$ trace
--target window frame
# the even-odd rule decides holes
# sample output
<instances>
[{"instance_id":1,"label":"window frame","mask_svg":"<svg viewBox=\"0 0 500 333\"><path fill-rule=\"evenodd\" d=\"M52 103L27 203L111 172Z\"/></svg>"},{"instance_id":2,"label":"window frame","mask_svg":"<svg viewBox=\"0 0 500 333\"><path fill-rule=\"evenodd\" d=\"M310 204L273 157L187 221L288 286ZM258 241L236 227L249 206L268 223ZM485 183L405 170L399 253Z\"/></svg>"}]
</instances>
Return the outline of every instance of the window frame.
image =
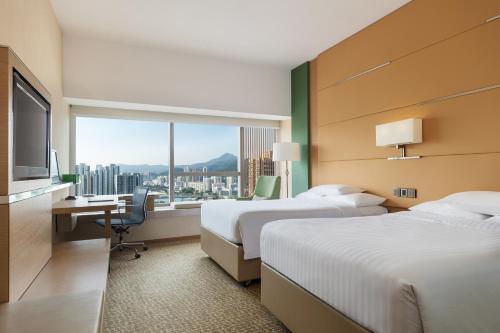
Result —
<instances>
[{"instance_id":1,"label":"window frame","mask_svg":"<svg viewBox=\"0 0 500 333\"><path fill-rule=\"evenodd\" d=\"M97 118L110 119L125 120L148 121L165 122L169 124L169 136L168 140L169 150L169 163L168 167L169 183L168 192L169 190L169 204L175 201L175 177L190 176L195 176L210 177L214 176L233 177L238 177L238 196L240 196L243 190L243 186L244 182L242 178L246 176L241 172L242 162L242 151L243 147L242 140L243 127L239 126L234 126L239 128L239 133L238 138L239 142L238 171L205 172L175 172L175 138L175 122L173 121L144 119L136 118L131 119L126 117L115 117L108 115L97 115L93 114L89 115L73 113L72 111L70 118L70 168L73 168L76 164L76 136L77 118Z\"/></svg>"}]
</instances>

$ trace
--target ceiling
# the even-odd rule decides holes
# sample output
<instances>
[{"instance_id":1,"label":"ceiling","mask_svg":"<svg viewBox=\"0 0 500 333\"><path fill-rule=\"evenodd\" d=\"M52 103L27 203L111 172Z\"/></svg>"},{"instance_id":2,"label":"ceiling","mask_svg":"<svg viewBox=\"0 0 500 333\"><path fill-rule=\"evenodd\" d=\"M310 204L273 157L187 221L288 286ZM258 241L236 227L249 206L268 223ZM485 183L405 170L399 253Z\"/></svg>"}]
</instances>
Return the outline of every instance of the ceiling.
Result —
<instances>
[{"instance_id":1,"label":"ceiling","mask_svg":"<svg viewBox=\"0 0 500 333\"><path fill-rule=\"evenodd\" d=\"M317 56L321 52L346 38L410 1L403 0L146 0L51 0L56 15L66 36L77 35L126 44L151 47L186 53L216 57L245 62L291 67L298 65Z\"/></svg>"}]
</instances>

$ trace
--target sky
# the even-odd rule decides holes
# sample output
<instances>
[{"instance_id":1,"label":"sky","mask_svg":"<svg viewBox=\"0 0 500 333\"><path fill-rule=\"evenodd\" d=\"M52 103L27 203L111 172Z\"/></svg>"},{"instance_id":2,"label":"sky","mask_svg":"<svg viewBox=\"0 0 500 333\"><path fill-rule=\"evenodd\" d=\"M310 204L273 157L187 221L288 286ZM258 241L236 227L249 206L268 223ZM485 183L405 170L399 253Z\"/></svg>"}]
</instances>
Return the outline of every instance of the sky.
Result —
<instances>
[{"instance_id":1,"label":"sky","mask_svg":"<svg viewBox=\"0 0 500 333\"><path fill-rule=\"evenodd\" d=\"M85 163L93 167L97 164L107 165L112 163L125 164L168 164L169 148L169 123L129 120L97 118L77 117L76 124L76 163ZM174 132L175 140L175 165L190 164L207 161L226 153L231 153L237 156L239 151L239 127L232 126L186 124L176 123Z\"/></svg>"}]
</instances>

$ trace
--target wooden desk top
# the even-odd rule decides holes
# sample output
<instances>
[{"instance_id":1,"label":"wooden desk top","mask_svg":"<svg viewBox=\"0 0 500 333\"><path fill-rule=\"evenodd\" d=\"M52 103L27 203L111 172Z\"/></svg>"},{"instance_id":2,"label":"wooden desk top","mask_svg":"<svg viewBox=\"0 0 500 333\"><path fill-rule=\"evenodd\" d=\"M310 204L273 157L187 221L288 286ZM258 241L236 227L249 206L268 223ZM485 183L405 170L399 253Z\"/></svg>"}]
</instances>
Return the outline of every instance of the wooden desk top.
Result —
<instances>
[{"instance_id":1,"label":"wooden desk top","mask_svg":"<svg viewBox=\"0 0 500 333\"><path fill-rule=\"evenodd\" d=\"M57 215L60 214L67 214L85 212L90 212L107 211L114 210L118 208L118 200L117 196L95 196L90 198L79 197L75 200L64 200L54 203L52 207L52 213ZM100 198L109 198L113 199L112 201L90 202L87 200L97 200Z\"/></svg>"}]
</instances>

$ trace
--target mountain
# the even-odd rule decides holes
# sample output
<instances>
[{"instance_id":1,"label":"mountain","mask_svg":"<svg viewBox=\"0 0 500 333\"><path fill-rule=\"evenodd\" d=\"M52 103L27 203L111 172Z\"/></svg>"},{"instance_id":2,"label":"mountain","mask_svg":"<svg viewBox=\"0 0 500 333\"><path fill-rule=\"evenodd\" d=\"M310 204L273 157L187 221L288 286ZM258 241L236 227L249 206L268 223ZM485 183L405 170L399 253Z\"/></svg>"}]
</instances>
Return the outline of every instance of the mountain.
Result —
<instances>
[{"instance_id":1,"label":"mountain","mask_svg":"<svg viewBox=\"0 0 500 333\"><path fill-rule=\"evenodd\" d=\"M205 167L207 167L208 171L212 172L223 171L237 171L238 164L238 160L237 156L229 153L225 153L219 157L202 163L198 163L190 165L191 168L195 168L201 170Z\"/></svg>"},{"instance_id":2,"label":"mountain","mask_svg":"<svg viewBox=\"0 0 500 333\"><path fill-rule=\"evenodd\" d=\"M201 171L206 166L209 172L228 171L237 171L238 160L237 156L229 153L226 153L218 157L205 162L196 163L188 166L192 169L194 168ZM142 164L138 165L124 164L119 164L120 168L120 172L127 173L151 173L164 175L168 175L168 166L164 165L154 165ZM182 172L186 165L176 165L174 170Z\"/></svg>"}]
</instances>

